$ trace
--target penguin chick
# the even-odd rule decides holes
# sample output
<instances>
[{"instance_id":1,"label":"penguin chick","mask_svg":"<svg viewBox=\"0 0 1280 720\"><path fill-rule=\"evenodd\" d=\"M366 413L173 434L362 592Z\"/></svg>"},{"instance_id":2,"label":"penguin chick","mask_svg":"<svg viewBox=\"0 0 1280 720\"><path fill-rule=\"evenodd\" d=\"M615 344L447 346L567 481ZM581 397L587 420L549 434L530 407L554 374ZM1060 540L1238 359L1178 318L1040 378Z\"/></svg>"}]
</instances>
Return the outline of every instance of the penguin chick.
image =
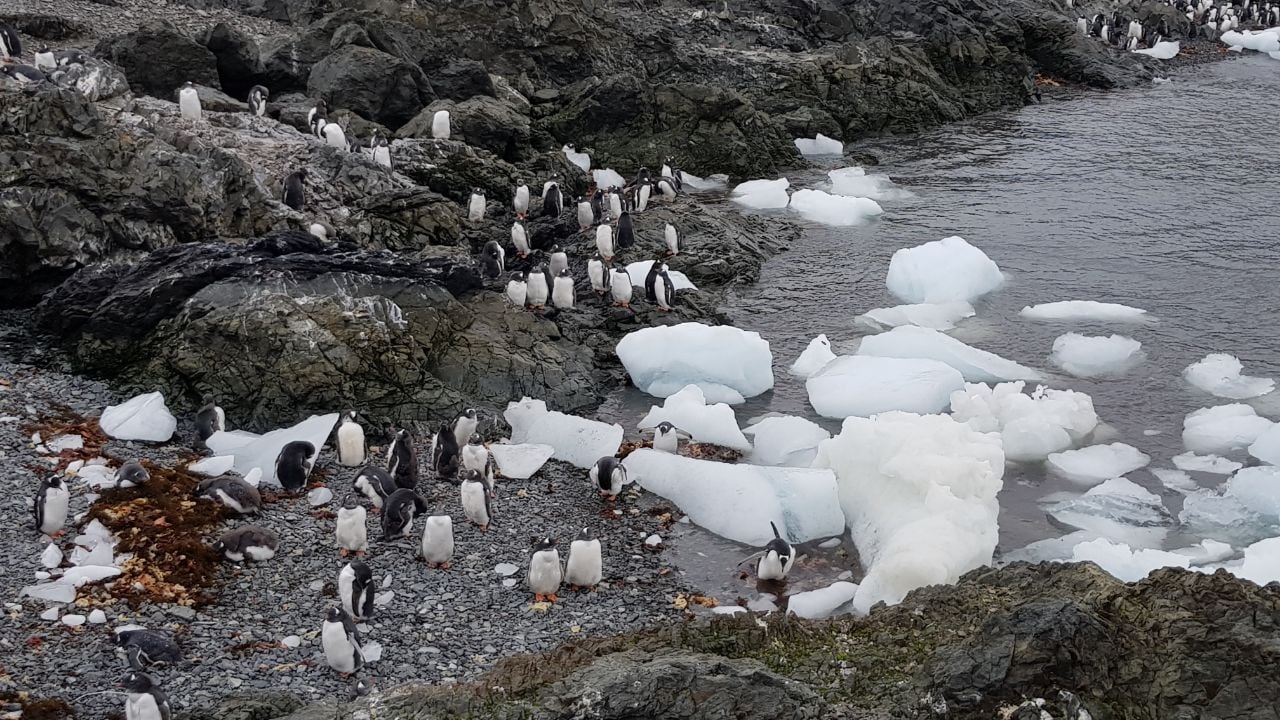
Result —
<instances>
[{"instance_id":1,"label":"penguin chick","mask_svg":"<svg viewBox=\"0 0 1280 720\"><path fill-rule=\"evenodd\" d=\"M115 476L115 487L131 487L140 486L146 483L150 478L149 472L136 460L131 460L122 465L118 470ZM127 482L129 485L123 485Z\"/></svg>"},{"instance_id":2,"label":"penguin chick","mask_svg":"<svg viewBox=\"0 0 1280 720\"><path fill-rule=\"evenodd\" d=\"M274 532L258 526L246 525L225 532L211 548L214 553L221 555L230 561L241 562L247 560L259 562L267 560L275 556L279 545L279 538Z\"/></svg>"},{"instance_id":3,"label":"penguin chick","mask_svg":"<svg viewBox=\"0 0 1280 720\"><path fill-rule=\"evenodd\" d=\"M70 494L61 476L53 476L43 481L37 493L33 509L36 530L56 539L63 534L68 512Z\"/></svg>"},{"instance_id":4,"label":"penguin chick","mask_svg":"<svg viewBox=\"0 0 1280 720\"><path fill-rule=\"evenodd\" d=\"M221 504L238 515L256 514L261 511L262 503L260 492L242 478L231 475L224 475L203 480L197 486L197 497L210 499Z\"/></svg>"},{"instance_id":5,"label":"penguin chick","mask_svg":"<svg viewBox=\"0 0 1280 720\"><path fill-rule=\"evenodd\" d=\"M399 489L391 475L381 468L371 465L367 465L358 472L353 483L353 488L369 500L374 507L374 513L382 508L387 496Z\"/></svg>"},{"instance_id":6,"label":"penguin chick","mask_svg":"<svg viewBox=\"0 0 1280 720\"><path fill-rule=\"evenodd\" d=\"M344 415L336 433L337 456L339 464L350 467L357 467L364 464L366 451L364 428L357 422L356 411L348 411Z\"/></svg>"},{"instance_id":7,"label":"penguin chick","mask_svg":"<svg viewBox=\"0 0 1280 720\"><path fill-rule=\"evenodd\" d=\"M148 666L161 665L181 662L183 658L180 647L167 634L142 628L118 629L114 635L114 642L124 650L131 670L142 671Z\"/></svg>"},{"instance_id":8,"label":"penguin chick","mask_svg":"<svg viewBox=\"0 0 1280 720\"><path fill-rule=\"evenodd\" d=\"M222 408L211 402L198 409L196 417L197 436L199 440L198 446L202 446L215 432L225 431L225 414Z\"/></svg>"},{"instance_id":9,"label":"penguin chick","mask_svg":"<svg viewBox=\"0 0 1280 720\"><path fill-rule=\"evenodd\" d=\"M316 454L316 447L309 441L292 441L284 445L277 457L275 464L275 471L277 480L286 492L297 492L305 486L313 465Z\"/></svg>"}]
</instances>

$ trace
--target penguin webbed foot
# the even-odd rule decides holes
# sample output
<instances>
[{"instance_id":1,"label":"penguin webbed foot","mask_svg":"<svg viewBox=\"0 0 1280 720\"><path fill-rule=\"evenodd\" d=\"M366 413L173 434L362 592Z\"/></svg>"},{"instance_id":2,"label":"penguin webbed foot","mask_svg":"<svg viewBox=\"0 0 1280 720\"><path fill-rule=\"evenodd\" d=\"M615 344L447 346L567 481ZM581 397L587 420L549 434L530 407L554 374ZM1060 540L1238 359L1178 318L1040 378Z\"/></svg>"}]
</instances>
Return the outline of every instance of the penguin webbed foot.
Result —
<instances>
[{"instance_id":1,"label":"penguin webbed foot","mask_svg":"<svg viewBox=\"0 0 1280 720\"><path fill-rule=\"evenodd\" d=\"M349 553L348 549L344 548L339 548L339 556L343 558L347 557Z\"/></svg>"}]
</instances>

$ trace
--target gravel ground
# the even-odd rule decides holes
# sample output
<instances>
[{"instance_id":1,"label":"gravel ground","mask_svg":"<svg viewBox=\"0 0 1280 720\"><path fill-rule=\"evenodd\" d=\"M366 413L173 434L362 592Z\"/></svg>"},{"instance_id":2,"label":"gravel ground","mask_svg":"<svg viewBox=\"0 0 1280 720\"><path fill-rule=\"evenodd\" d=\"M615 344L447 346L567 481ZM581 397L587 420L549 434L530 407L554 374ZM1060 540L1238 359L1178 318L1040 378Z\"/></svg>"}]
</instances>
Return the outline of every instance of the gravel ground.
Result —
<instances>
[{"instance_id":1,"label":"gravel ground","mask_svg":"<svg viewBox=\"0 0 1280 720\"><path fill-rule=\"evenodd\" d=\"M47 540L32 529L30 509L42 462L24 428L61 404L91 417L117 398L106 385L53 370L0 360L0 485L6 489L0 508L0 543L9 550L10 566L0 583L7 620L0 628L0 645L9 657L0 663L0 690L29 690L42 697L64 697L82 720L118 715L122 697L107 693L126 665L110 641L111 628L130 622L172 632L188 661L156 672L177 709L206 705L229 693L254 689L283 690L308 700L348 697L353 687L325 665L317 636L342 564L333 541L333 520L315 516L304 497L270 503L256 522L282 535L281 553L261 565L225 565L216 603L196 610L177 606L144 606L132 611L121 601L105 607L107 623L73 628L41 618L47 603L18 599L20 588L33 582ZM383 656L363 673L381 688L412 680L446 682L474 677L504 655L552 648L579 634L610 634L681 616L672 603L688 583L660 553L644 550L644 538L662 532L660 499L631 490L619 498L616 513L598 498L581 470L551 462L531 480L500 482L495 526L485 534L465 524L453 485L435 486L424 470L420 491L443 501L455 522L456 556L451 570L430 570L415 557L418 539L382 543L377 516L369 515L370 564L383 596L365 635L384 646ZM537 607L523 582L531 536L546 534L562 539L562 556L575 532L586 525L599 534L605 550L605 582L593 594L563 592L560 604ZM171 466L194 434L189 418L179 420L179 443L159 446L139 443L109 443L102 453L116 464L137 456ZM320 455L338 504L353 472L334 466L331 448ZM58 367L55 357L34 358L31 345L0 335L0 357L20 350L46 368ZM87 510L86 485L72 482L72 514ZM494 572L501 562L520 567L510 578ZM60 543L69 554L70 538Z\"/></svg>"}]
</instances>

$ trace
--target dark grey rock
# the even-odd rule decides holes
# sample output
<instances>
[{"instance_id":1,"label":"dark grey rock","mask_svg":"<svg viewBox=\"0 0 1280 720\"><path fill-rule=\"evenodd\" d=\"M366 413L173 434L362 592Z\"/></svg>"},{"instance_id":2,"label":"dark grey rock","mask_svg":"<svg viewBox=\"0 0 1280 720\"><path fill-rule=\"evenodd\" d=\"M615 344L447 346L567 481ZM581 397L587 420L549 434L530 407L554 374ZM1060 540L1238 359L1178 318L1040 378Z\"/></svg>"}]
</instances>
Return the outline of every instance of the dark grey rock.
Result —
<instances>
[{"instance_id":1,"label":"dark grey rock","mask_svg":"<svg viewBox=\"0 0 1280 720\"><path fill-rule=\"evenodd\" d=\"M473 60L457 60L429 74L431 84L439 98L453 100L464 100L481 95L492 96L496 94L494 84L484 64Z\"/></svg>"},{"instance_id":2,"label":"dark grey rock","mask_svg":"<svg viewBox=\"0 0 1280 720\"><path fill-rule=\"evenodd\" d=\"M176 100L175 92L186 82L220 88L216 58L210 50L166 23L154 23L127 34L102 40L95 49L94 54L111 62L123 70L135 92L147 94L167 100Z\"/></svg>"},{"instance_id":3,"label":"dark grey rock","mask_svg":"<svg viewBox=\"0 0 1280 720\"><path fill-rule=\"evenodd\" d=\"M434 96L425 76L419 68L403 60L371 48L347 44L312 67L307 85L309 95L325 98L330 106L345 108L392 128L397 128L412 119Z\"/></svg>"}]
</instances>

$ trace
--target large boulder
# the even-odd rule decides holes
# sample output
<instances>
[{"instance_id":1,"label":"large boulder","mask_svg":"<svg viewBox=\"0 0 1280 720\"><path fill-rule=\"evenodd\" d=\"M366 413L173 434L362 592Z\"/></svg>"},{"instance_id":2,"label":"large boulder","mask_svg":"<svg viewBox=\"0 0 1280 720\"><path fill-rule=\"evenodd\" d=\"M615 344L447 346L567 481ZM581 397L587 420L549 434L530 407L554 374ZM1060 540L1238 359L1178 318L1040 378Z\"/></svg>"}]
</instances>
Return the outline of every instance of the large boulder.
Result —
<instances>
[{"instance_id":1,"label":"large boulder","mask_svg":"<svg viewBox=\"0 0 1280 720\"><path fill-rule=\"evenodd\" d=\"M343 107L389 127L399 127L413 118L434 96L424 73L415 65L377 50L357 45L347 45L328 56L312 67L307 86L308 93L314 96L323 97L331 107Z\"/></svg>"},{"instance_id":2,"label":"large boulder","mask_svg":"<svg viewBox=\"0 0 1280 720\"><path fill-rule=\"evenodd\" d=\"M531 130L529 117L518 112L510 103L488 96L477 96L460 102L437 100L398 130L397 134L402 137L431 138L433 117L438 110L450 111L451 138L489 151L507 162L518 162L532 152L530 145Z\"/></svg>"},{"instance_id":3,"label":"large boulder","mask_svg":"<svg viewBox=\"0 0 1280 720\"><path fill-rule=\"evenodd\" d=\"M216 88L220 87L216 57L210 50L168 23L151 23L129 33L104 39L99 42L94 52L96 56L110 61L124 71L134 91L169 100L176 100L176 90L188 81Z\"/></svg>"},{"instance_id":4,"label":"large boulder","mask_svg":"<svg viewBox=\"0 0 1280 720\"><path fill-rule=\"evenodd\" d=\"M482 95L492 96L496 94L494 84L486 68L482 63L472 60L457 60L429 74L431 85L439 98L453 100L463 100Z\"/></svg>"},{"instance_id":5,"label":"large boulder","mask_svg":"<svg viewBox=\"0 0 1280 720\"><path fill-rule=\"evenodd\" d=\"M247 98L250 89L255 85L259 84L262 77L262 69L258 44L253 38L225 23L219 23L205 34L201 42L215 56L218 75L222 90L237 98Z\"/></svg>"}]
</instances>

